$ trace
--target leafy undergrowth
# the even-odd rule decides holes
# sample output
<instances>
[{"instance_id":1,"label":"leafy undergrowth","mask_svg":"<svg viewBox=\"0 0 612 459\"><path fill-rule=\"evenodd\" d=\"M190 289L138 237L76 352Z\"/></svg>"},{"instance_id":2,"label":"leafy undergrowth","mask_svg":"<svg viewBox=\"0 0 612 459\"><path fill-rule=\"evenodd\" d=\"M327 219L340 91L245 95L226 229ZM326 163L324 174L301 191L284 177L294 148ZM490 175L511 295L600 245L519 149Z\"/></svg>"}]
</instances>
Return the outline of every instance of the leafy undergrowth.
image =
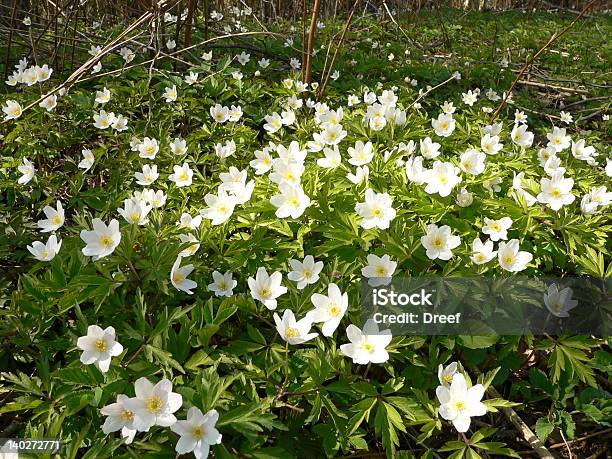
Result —
<instances>
[{"instance_id":1,"label":"leafy undergrowth","mask_svg":"<svg viewBox=\"0 0 612 459\"><path fill-rule=\"evenodd\" d=\"M584 106L600 113L585 120L574 110L561 115L561 104L579 100L580 93L519 86L493 126L490 117L526 56L572 19L517 13L463 15L445 11L400 20L407 35L371 16L357 17L322 103L287 62L299 56L301 32L295 32L293 43L269 38L259 43L270 60L268 68L253 52L249 61L224 47L184 68L162 59L153 71L141 64L105 77L104 72L121 68L128 53L104 56L102 69L42 106L18 112L62 80L58 71L45 80L44 69L35 69L39 83L5 86L0 176L2 233L0 237L1 437L62 438L66 444L60 457L173 457L175 451L211 450L216 457L315 457L356 455L365 451L393 457L524 457L534 452L501 410L512 408L552 451L588 456L599 451L611 421L610 382L612 358L606 337L372 336L361 330L360 279L370 277L439 275L452 276L571 275L610 276L610 168L606 99L597 99ZM537 63L539 72L600 97L605 94L609 18L585 19ZM609 320L610 300L605 298L597 311L582 311ZM317 51L314 79L321 75L326 49ZM343 25L329 22L319 33L328 38ZM138 53L131 65L147 59ZM423 97L428 87L444 84ZM292 24L279 24L286 34Z\"/></svg>"}]
</instances>

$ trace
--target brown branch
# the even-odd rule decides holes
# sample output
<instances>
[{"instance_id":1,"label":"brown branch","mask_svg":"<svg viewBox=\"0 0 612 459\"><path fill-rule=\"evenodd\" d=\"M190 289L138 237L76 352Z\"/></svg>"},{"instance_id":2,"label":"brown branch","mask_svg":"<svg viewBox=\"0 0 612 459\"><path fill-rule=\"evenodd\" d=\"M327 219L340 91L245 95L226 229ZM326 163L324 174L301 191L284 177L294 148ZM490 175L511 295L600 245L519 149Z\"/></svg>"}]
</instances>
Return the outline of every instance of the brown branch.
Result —
<instances>
[{"instance_id":1,"label":"brown branch","mask_svg":"<svg viewBox=\"0 0 612 459\"><path fill-rule=\"evenodd\" d=\"M308 36L307 49L305 70L304 75L304 81L307 83L311 83L312 64L314 40L316 25L320 4L320 0L314 0L314 3L311 17L311 21Z\"/></svg>"},{"instance_id":2,"label":"brown branch","mask_svg":"<svg viewBox=\"0 0 612 459\"><path fill-rule=\"evenodd\" d=\"M496 119L501 111L505 106L510 95L515 86L525 73L529 67L546 49L575 25L583 16L598 0L591 0L577 17L567 26L560 31L555 32L538 52L537 52L529 59L525 63L521 69L508 90L505 94L500 104L493 114L489 122L489 124L493 123Z\"/></svg>"}]
</instances>

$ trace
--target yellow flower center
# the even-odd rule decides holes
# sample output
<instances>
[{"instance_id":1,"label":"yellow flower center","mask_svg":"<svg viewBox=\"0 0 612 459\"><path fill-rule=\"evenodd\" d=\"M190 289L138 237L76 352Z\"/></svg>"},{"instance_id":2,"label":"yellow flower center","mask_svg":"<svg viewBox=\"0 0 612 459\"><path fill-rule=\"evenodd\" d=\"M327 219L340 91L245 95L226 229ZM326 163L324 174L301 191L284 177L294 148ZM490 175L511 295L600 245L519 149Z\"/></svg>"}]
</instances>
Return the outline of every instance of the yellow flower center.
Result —
<instances>
[{"instance_id":1,"label":"yellow flower center","mask_svg":"<svg viewBox=\"0 0 612 459\"><path fill-rule=\"evenodd\" d=\"M192 436L196 438L203 438L206 432L203 426L197 426L193 428L191 432Z\"/></svg>"},{"instance_id":2,"label":"yellow flower center","mask_svg":"<svg viewBox=\"0 0 612 459\"><path fill-rule=\"evenodd\" d=\"M445 246L444 245L444 241L440 238L436 238L435 240L434 238L433 245L438 248Z\"/></svg>"},{"instance_id":3,"label":"yellow flower center","mask_svg":"<svg viewBox=\"0 0 612 459\"><path fill-rule=\"evenodd\" d=\"M132 212L129 216L131 222L135 223L139 221L140 219L140 213L138 212Z\"/></svg>"},{"instance_id":4,"label":"yellow flower center","mask_svg":"<svg viewBox=\"0 0 612 459\"><path fill-rule=\"evenodd\" d=\"M334 303L330 305L329 309L329 313L333 316L337 316L340 314L341 310L341 308L336 304Z\"/></svg>"},{"instance_id":5,"label":"yellow flower center","mask_svg":"<svg viewBox=\"0 0 612 459\"><path fill-rule=\"evenodd\" d=\"M259 295L260 297L265 299L270 297L271 296L271 292L269 288L265 287L260 290Z\"/></svg>"},{"instance_id":6,"label":"yellow flower center","mask_svg":"<svg viewBox=\"0 0 612 459\"><path fill-rule=\"evenodd\" d=\"M500 232L502 230L501 225L500 223L496 222L492 223L491 222L490 229L496 232Z\"/></svg>"},{"instance_id":7,"label":"yellow flower center","mask_svg":"<svg viewBox=\"0 0 612 459\"><path fill-rule=\"evenodd\" d=\"M129 410L125 410L125 408L121 413L120 418L125 422L129 422L133 421L135 416L133 412Z\"/></svg>"},{"instance_id":8,"label":"yellow flower center","mask_svg":"<svg viewBox=\"0 0 612 459\"><path fill-rule=\"evenodd\" d=\"M503 256L503 260L505 264L510 265L514 263L515 261L515 256L510 254Z\"/></svg>"},{"instance_id":9,"label":"yellow flower center","mask_svg":"<svg viewBox=\"0 0 612 459\"><path fill-rule=\"evenodd\" d=\"M105 352L108 350L108 346L106 341L102 339L98 339L95 343L95 347L98 352Z\"/></svg>"},{"instance_id":10,"label":"yellow flower center","mask_svg":"<svg viewBox=\"0 0 612 459\"><path fill-rule=\"evenodd\" d=\"M551 195L556 198L560 197L562 194L559 188L553 188L551 192Z\"/></svg>"},{"instance_id":11,"label":"yellow flower center","mask_svg":"<svg viewBox=\"0 0 612 459\"><path fill-rule=\"evenodd\" d=\"M465 409L466 407L466 406L465 402L461 400L458 400L453 403L454 404L454 408L458 411L461 411Z\"/></svg>"},{"instance_id":12,"label":"yellow flower center","mask_svg":"<svg viewBox=\"0 0 612 459\"><path fill-rule=\"evenodd\" d=\"M376 272L378 277L387 277L387 270L385 267L381 266L380 266L376 268Z\"/></svg>"},{"instance_id":13,"label":"yellow flower center","mask_svg":"<svg viewBox=\"0 0 612 459\"><path fill-rule=\"evenodd\" d=\"M148 410L152 413L157 413L161 412L164 406L164 402L162 400L159 396L154 395L146 399L145 403Z\"/></svg>"},{"instance_id":14,"label":"yellow flower center","mask_svg":"<svg viewBox=\"0 0 612 459\"><path fill-rule=\"evenodd\" d=\"M173 275L173 279L176 284L180 284L184 282L186 279L184 275L178 272Z\"/></svg>"},{"instance_id":15,"label":"yellow flower center","mask_svg":"<svg viewBox=\"0 0 612 459\"><path fill-rule=\"evenodd\" d=\"M101 235L99 239L99 243L102 247L106 248L110 247L113 243L113 242L112 238L108 235Z\"/></svg>"},{"instance_id":16,"label":"yellow flower center","mask_svg":"<svg viewBox=\"0 0 612 459\"><path fill-rule=\"evenodd\" d=\"M453 379L453 375L451 374L445 374L447 375L443 375L442 379L445 384L449 384L451 383Z\"/></svg>"},{"instance_id":17,"label":"yellow flower center","mask_svg":"<svg viewBox=\"0 0 612 459\"><path fill-rule=\"evenodd\" d=\"M300 207L299 206L299 201L297 197L293 197L289 199L288 202L289 203L291 207L296 208Z\"/></svg>"},{"instance_id":18,"label":"yellow flower center","mask_svg":"<svg viewBox=\"0 0 612 459\"><path fill-rule=\"evenodd\" d=\"M299 331L295 328L290 327L286 329L285 334L286 338L294 338L299 336Z\"/></svg>"},{"instance_id":19,"label":"yellow flower center","mask_svg":"<svg viewBox=\"0 0 612 459\"><path fill-rule=\"evenodd\" d=\"M305 278L310 278L312 275L313 274L312 271L309 270L305 270L304 273L303 272Z\"/></svg>"},{"instance_id":20,"label":"yellow flower center","mask_svg":"<svg viewBox=\"0 0 612 459\"><path fill-rule=\"evenodd\" d=\"M188 179L188 175L186 171L181 171L178 175L178 180L183 181L187 181Z\"/></svg>"},{"instance_id":21,"label":"yellow flower center","mask_svg":"<svg viewBox=\"0 0 612 459\"><path fill-rule=\"evenodd\" d=\"M377 207L372 210L372 214L376 217L378 218L382 217L383 213L381 209Z\"/></svg>"},{"instance_id":22,"label":"yellow flower center","mask_svg":"<svg viewBox=\"0 0 612 459\"><path fill-rule=\"evenodd\" d=\"M373 353L375 349L375 347L372 343L368 342L366 342L361 345L362 349L369 353Z\"/></svg>"},{"instance_id":23,"label":"yellow flower center","mask_svg":"<svg viewBox=\"0 0 612 459\"><path fill-rule=\"evenodd\" d=\"M62 222L61 216L57 215L53 217L52 221L54 225L60 225Z\"/></svg>"}]
</instances>

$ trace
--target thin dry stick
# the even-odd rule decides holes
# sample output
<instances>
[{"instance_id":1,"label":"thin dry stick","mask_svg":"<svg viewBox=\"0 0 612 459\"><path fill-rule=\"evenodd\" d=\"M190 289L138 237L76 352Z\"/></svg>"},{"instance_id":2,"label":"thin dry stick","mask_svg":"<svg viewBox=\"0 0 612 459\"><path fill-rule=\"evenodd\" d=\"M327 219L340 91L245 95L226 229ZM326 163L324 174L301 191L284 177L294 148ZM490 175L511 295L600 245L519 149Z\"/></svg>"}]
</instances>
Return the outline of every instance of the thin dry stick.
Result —
<instances>
[{"instance_id":1,"label":"thin dry stick","mask_svg":"<svg viewBox=\"0 0 612 459\"><path fill-rule=\"evenodd\" d=\"M546 447L534 433L512 408L508 407L499 408L502 412L521 434L525 440L539 457L545 459L554 459L554 457ZM498 391L493 386L489 386L486 391L494 398L502 398Z\"/></svg>"},{"instance_id":2,"label":"thin dry stick","mask_svg":"<svg viewBox=\"0 0 612 459\"><path fill-rule=\"evenodd\" d=\"M122 39L142 24L154 18L154 11L148 11L142 15L134 22L120 33L116 38L112 40L103 48L99 54L91 58L83 64L76 70L60 85L48 93L43 95L37 100L24 107L22 113L36 105L44 99L64 88L67 88L78 81L81 76L105 56L123 44ZM157 4L160 10L168 5L169 0L160 0ZM5 119L0 124L3 124L10 120Z\"/></svg>"},{"instance_id":3,"label":"thin dry stick","mask_svg":"<svg viewBox=\"0 0 612 459\"><path fill-rule=\"evenodd\" d=\"M318 97L320 100L323 96L326 88L330 77L339 51L344 41L355 11L358 4L360 0L355 0L342 32L340 39L332 57L331 61L323 82L319 90Z\"/></svg>"},{"instance_id":4,"label":"thin dry stick","mask_svg":"<svg viewBox=\"0 0 612 459\"><path fill-rule=\"evenodd\" d=\"M446 80L431 88L424 92L419 96L417 98L414 102L407 107L407 109L408 109L412 108L415 104L425 97L430 93L436 89L442 86L455 79L455 75L453 75Z\"/></svg>"},{"instance_id":5,"label":"thin dry stick","mask_svg":"<svg viewBox=\"0 0 612 459\"><path fill-rule=\"evenodd\" d=\"M588 9L595 4L598 0L591 0L577 17L567 26L560 31L554 33L542 48L529 59L526 62L511 85L509 89L505 94L500 104L493 114L489 122L489 125L495 121L499 114L506 104L508 99L514 88L529 67L547 48L570 29L577 21L581 19Z\"/></svg>"},{"instance_id":6,"label":"thin dry stick","mask_svg":"<svg viewBox=\"0 0 612 459\"><path fill-rule=\"evenodd\" d=\"M307 84L311 82L312 64L312 54L314 43L314 38L317 18L320 5L320 0L314 0L314 3L311 17L311 21L308 36L307 50L306 61L306 67L304 76L304 80Z\"/></svg>"}]
</instances>

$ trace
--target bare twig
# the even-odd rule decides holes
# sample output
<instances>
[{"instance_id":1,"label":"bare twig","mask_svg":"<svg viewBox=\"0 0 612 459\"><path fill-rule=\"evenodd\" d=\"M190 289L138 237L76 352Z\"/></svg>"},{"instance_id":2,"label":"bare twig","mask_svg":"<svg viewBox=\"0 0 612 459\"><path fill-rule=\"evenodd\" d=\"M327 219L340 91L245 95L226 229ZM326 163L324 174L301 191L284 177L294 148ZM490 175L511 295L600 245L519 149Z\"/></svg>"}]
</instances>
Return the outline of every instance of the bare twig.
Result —
<instances>
[{"instance_id":1,"label":"bare twig","mask_svg":"<svg viewBox=\"0 0 612 459\"><path fill-rule=\"evenodd\" d=\"M525 73L530 65L554 42L574 26L576 22L581 19L588 9L590 9L598 0L591 0L577 17L567 26L561 30L554 33L539 51L534 54L531 58L527 60L508 90L505 94L500 104L495 111L490 119L490 123L493 123L506 104L515 86Z\"/></svg>"}]
</instances>

